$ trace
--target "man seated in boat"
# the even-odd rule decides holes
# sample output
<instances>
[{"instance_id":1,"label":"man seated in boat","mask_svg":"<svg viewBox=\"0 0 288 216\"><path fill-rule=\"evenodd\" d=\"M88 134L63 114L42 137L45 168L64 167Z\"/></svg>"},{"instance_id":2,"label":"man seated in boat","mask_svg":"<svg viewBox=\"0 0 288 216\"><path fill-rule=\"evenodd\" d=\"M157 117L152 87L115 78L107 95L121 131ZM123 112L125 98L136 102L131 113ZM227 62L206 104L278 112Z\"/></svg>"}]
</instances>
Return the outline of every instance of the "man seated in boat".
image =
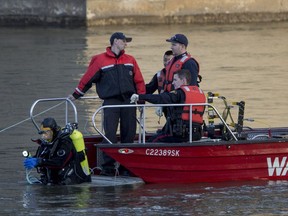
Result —
<instances>
[{"instance_id":1,"label":"man seated in boat","mask_svg":"<svg viewBox=\"0 0 288 216\"><path fill-rule=\"evenodd\" d=\"M172 83L175 89L170 92L165 92L157 95L151 94L143 94L141 95L133 94L130 99L131 103L135 103L139 100L144 100L154 104L181 104L202 103L206 103L206 98L204 92L197 86L193 85L189 85L191 78L191 73L187 69L182 69L175 72ZM191 118L189 117L190 113L190 107L188 106L183 107L179 106L173 106L168 108L167 117L166 130L163 130L150 139L150 141L155 142L185 142L189 140L189 130ZM192 106L192 141L200 140L202 135L202 131L203 117L205 106Z\"/></svg>"},{"instance_id":2,"label":"man seated in boat","mask_svg":"<svg viewBox=\"0 0 288 216\"><path fill-rule=\"evenodd\" d=\"M57 124L54 118L46 118L42 121L39 133L42 138L35 141L39 144L35 157L27 157L24 161L24 167L29 170L35 167L41 175L41 179L36 183L49 184L56 184L61 185L78 184L84 182L91 182L91 177L85 150L79 151L79 146L76 149L75 145L81 145L79 142L79 138L83 138L83 136L78 136L74 144L73 142L75 137L75 133L80 133L79 131L75 131L72 129L61 130L61 129ZM84 140L83 143L84 146Z\"/></svg>"}]
</instances>

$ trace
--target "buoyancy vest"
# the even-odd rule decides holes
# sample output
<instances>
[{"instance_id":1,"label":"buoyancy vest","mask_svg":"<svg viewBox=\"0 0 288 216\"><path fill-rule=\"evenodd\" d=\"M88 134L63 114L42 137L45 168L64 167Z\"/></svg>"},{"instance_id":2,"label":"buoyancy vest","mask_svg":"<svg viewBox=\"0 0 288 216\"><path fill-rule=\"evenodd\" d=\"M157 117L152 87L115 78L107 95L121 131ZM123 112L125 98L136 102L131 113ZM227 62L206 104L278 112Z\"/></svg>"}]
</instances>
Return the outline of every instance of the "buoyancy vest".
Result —
<instances>
[{"instance_id":1,"label":"buoyancy vest","mask_svg":"<svg viewBox=\"0 0 288 216\"><path fill-rule=\"evenodd\" d=\"M162 70L157 72L157 76L158 88L158 93L162 93L164 91L164 87L165 75L166 74L165 71L166 71L164 67Z\"/></svg>"},{"instance_id":2,"label":"buoyancy vest","mask_svg":"<svg viewBox=\"0 0 288 216\"><path fill-rule=\"evenodd\" d=\"M185 104L201 103L205 103L206 102L206 98L204 92L197 86L181 86L181 88L185 94ZM203 116L205 108L205 106L193 106L192 109L192 122L196 123L203 124ZM183 107L181 118L184 121L190 121L191 119L190 117L189 119L190 111L190 106L187 106Z\"/></svg>"},{"instance_id":3,"label":"buoyancy vest","mask_svg":"<svg viewBox=\"0 0 288 216\"><path fill-rule=\"evenodd\" d=\"M186 54L181 58L179 59L174 62L173 59L170 60L168 65L166 67L166 73L165 77L164 88L163 88L165 92L170 92L172 89L173 91L173 85L172 85L174 73L182 68L183 64L190 59L193 59L196 63L198 67L198 77L199 75L199 64L190 54Z\"/></svg>"}]
</instances>

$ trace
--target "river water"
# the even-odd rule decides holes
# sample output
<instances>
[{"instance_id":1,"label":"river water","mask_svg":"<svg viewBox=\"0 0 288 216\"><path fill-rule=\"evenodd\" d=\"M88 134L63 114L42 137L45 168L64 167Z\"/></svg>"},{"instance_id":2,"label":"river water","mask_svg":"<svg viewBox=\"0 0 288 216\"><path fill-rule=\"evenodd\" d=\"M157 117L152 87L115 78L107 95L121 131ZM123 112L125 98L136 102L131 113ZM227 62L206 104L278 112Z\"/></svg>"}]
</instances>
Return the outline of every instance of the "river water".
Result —
<instances>
[{"instance_id":1,"label":"river water","mask_svg":"<svg viewBox=\"0 0 288 216\"><path fill-rule=\"evenodd\" d=\"M28 185L25 179L25 173L22 165L23 159L20 153L24 150L35 151L36 147L29 139L37 137L35 128L29 119L29 110L33 102L40 98L65 97L72 92L86 68L92 55L103 51L108 44L110 35L115 31L122 31L133 37L133 42L129 43L126 51L136 57L146 82L150 81L154 73L162 67L162 54L171 46L164 40L176 33L183 33L188 36L189 42L188 51L199 61L203 80L200 87L206 92L210 91L219 93L231 101L245 100L246 104L245 116L255 120L244 124L252 127L273 126L287 126L288 89L287 85L288 51L288 22L282 23L265 23L222 25L172 25L109 27L99 27L91 29L31 28L0 28L0 80L1 84L0 141L0 169L1 173L0 184L0 215L136 215L288 215L288 182L276 182L256 181L182 185L148 185L105 187L98 187L92 184L63 187ZM86 123L99 104L98 102L76 101L80 107L79 114L83 117L79 121L79 129L85 128ZM48 114L53 115L63 124L55 110ZM95 95L94 88L87 95ZM63 107L58 107L57 113L63 111Z\"/></svg>"}]
</instances>

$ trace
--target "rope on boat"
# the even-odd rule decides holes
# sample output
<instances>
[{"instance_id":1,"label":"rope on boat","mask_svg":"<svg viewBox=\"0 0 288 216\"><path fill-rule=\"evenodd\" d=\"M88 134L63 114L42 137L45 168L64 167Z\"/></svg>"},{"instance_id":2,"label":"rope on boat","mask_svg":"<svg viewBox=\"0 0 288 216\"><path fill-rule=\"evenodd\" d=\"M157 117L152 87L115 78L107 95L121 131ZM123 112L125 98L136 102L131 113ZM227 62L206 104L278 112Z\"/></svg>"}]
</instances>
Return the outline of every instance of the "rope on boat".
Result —
<instances>
[{"instance_id":1,"label":"rope on boat","mask_svg":"<svg viewBox=\"0 0 288 216\"><path fill-rule=\"evenodd\" d=\"M29 118L27 118L19 122L5 128L1 130L0 129L0 133L4 132L5 131L21 124L29 120L31 120L30 116ZM64 103L66 102L64 101L62 102L60 102L60 103L53 106L35 115L34 116L36 117L53 109L59 106Z\"/></svg>"}]
</instances>

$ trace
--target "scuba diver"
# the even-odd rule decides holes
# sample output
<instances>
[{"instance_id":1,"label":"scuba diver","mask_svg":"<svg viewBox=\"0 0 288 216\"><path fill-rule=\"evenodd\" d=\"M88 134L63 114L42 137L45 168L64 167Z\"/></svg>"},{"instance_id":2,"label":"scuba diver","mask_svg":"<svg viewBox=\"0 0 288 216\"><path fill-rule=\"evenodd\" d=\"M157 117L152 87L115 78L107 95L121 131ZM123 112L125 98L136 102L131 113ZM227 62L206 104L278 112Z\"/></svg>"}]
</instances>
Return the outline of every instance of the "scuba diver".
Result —
<instances>
[{"instance_id":1,"label":"scuba diver","mask_svg":"<svg viewBox=\"0 0 288 216\"><path fill-rule=\"evenodd\" d=\"M24 161L24 166L27 170L31 170L33 167L37 168L37 172L41 174L41 176L38 182L44 184L68 185L73 184L79 184L85 182L91 182L91 177L86 154L83 137L81 133L75 129L69 123L63 130L58 126L54 118L46 118L42 121L39 134L41 134L41 139L33 140L39 144L37 151L35 156L31 157L28 156ZM81 136L77 136L78 142L73 139L78 132ZM79 145L79 138L83 141Z\"/></svg>"}]
</instances>

